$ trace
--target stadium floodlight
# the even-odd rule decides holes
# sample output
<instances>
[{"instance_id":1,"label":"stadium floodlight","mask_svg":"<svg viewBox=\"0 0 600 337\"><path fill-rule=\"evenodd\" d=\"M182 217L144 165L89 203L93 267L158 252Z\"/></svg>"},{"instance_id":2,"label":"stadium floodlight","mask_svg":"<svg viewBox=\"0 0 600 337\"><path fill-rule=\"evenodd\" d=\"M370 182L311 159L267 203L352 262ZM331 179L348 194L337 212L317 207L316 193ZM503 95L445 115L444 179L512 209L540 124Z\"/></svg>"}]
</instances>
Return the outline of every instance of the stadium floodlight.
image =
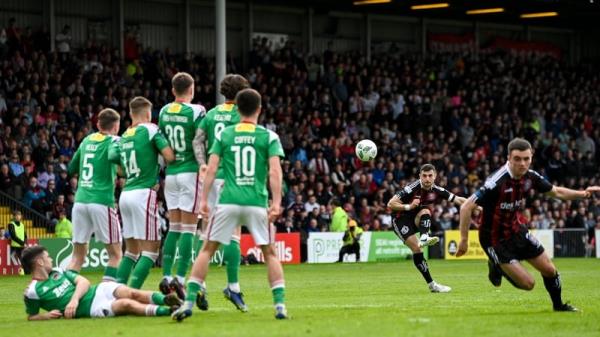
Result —
<instances>
[{"instance_id":1,"label":"stadium floodlight","mask_svg":"<svg viewBox=\"0 0 600 337\"><path fill-rule=\"evenodd\" d=\"M496 13L500 13L505 11L504 8L485 8L481 9L475 9L466 11L466 14L469 15L488 14Z\"/></svg>"},{"instance_id":2,"label":"stadium floodlight","mask_svg":"<svg viewBox=\"0 0 600 337\"><path fill-rule=\"evenodd\" d=\"M391 0L361 0L359 1L355 1L354 0L353 5L366 5L377 4L390 3L393 1Z\"/></svg>"},{"instance_id":3,"label":"stadium floodlight","mask_svg":"<svg viewBox=\"0 0 600 337\"><path fill-rule=\"evenodd\" d=\"M536 13L525 13L520 15L520 17L524 19L531 18L553 17L559 15L558 12L538 12Z\"/></svg>"},{"instance_id":4,"label":"stadium floodlight","mask_svg":"<svg viewBox=\"0 0 600 337\"><path fill-rule=\"evenodd\" d=\"M446 8L450 6L449 3L433 3L429 4L415 5L411 6L411 10L422 10L433 9Z\"/></svg>"}]
</instances>

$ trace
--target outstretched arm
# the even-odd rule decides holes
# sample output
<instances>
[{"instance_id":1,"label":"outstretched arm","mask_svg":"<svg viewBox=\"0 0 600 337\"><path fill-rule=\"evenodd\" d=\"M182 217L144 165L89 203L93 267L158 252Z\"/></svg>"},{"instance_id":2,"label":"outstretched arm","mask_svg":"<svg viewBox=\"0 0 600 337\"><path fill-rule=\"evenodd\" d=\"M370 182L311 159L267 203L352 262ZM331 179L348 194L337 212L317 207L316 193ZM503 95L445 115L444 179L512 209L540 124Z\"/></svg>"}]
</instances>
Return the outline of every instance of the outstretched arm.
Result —
<instances>
[{"instance_id":1,"label":"outstretched arm","mask_svg":"<svg viewBox=\"0 0 600 337\"><path fill-rule=\"evenodd\" d=\"M471 219L471 215L473 211L477 206L474 200L474 197L470 197L461 205L460 212L460 225L459 223L460 237L461 237L456 255L458 257L459 257L467 253L468 247L468 240L469 228Z\"/></svg>"},{"instance_id":2,"label":"outstretched arm","mask_svg":"<svg viewBox=\"0 0 600 337\"><path fill-rule=\"evenodd\" d=\"M575 190L564 187L558 186L553 186L552 190L546 193L548 196L558 198L564 200L571 200L582 199L591 197L593 193L600 192L600 186L592 186L588 187L584 190Z\"/></svg>"},{"instance_id":3,"label":"outstretched arm","mask_svg":"<svg viewBox=\"0 0 600 337\"><path fill-rule=\"evenodd\" d=\"M27 319L30 321L56 319L62 317L62 313L58 310L53 310L45 313L41 313L33 315L29 315Z\"/></svg>"}]
</instances>

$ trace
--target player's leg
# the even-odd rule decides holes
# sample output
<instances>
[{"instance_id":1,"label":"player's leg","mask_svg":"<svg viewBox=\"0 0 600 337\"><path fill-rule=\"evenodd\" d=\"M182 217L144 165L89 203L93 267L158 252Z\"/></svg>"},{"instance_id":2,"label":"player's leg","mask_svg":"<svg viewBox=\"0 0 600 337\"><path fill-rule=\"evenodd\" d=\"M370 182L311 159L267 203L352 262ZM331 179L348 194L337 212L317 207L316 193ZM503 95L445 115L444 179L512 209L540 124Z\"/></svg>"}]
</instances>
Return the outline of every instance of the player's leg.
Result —
<instances>
[{"instance_id":1,"label":"player's leg","mask_svg":"<svg viewBox=\"0 0 600 337\"><path fill-rule=\"evenodd\" d=\"M140 252L140 245L138 240L134 236L134 228L136 219L134 218L133 207L141 201L136 200L135 190L133 191L125 191L121 193L119 200L119 206L122 222L122 234L125 241L125 251L118 268L116 282L124 284L128 283L130 275L134 267L138 260Z\"/></svg>"},{"instance_id":2,"label":"player's leg","mask_svg":"<svg viewBox=\"0 0 600 337\"><path fill-rule=\"evenodd\" d=\"M116 281L117 275L117 269L122 258L121 233L121 228L118 216L116 210L113 208L98 204L90 204L89 207L93 225L96 240L104 243L109 257L102 281Z\"/></svg>"},{"instance_id":3,"label":"player's leg","mask_svg":"<svg viewBox=\"0 0 600 337\"><path fill-rule=\"evenodd\" d=\"M72 210L73 224L73 253L67 269L74 272L79 273L88 251L88 243L93 232L92 221L89 216L87 204L75 203Z\"/></svg>"},{"instance_id":4,"label":"player's leg","mask_svg":"<svg viewBox=\"0 0 600 337\"><path fill-rule=\"evenodd\" d=\"M339 263L343 262L344 256L347 254L349 254L348 250L349 246L343 246L340 248L338 260L337 262Z\"/></svg>"},{"instance_id":5,"label":"player's leg","mask_svg":"<svg viewBox=\"0 0 600 337\"><path fill-rule=\"evenodd\" d=\"M131 299L144 304L166 305L171 307L174 306L179 306L183 303L174 293L165 295L159 292L148 291L136 289L134 289L123 285L118 287L114 290L113 294L116 299Z\"/></svg>"},{"instance_id":6,"label":"player's leg","mask_svg":"<svg viewBox=\"0 0 600 337\"><path fill-rule=\"evenodd\" d=\"M503 272L512 282L511 282L516 288L524 290L532 290L535 285L535 281L533 277L519 261L522 259L519 255L519 246L522 244L520 240L511 239L502 241L488 248L489 255L492 256L499 265Z\"/></svg>"},{"instance_id":7,"label":"player's leg","mask_svg":"<svg viewBox=\"0 0 600 337\"><path fill-rule=\"evenodd\" d=\"M206 234L206 239L200 252L193 265L190 277L187 283L187 290L185 302L182 307L172 314L172 318L180 321L192 315L193 304L198 297L198 292L206 298L206 287L204 282L208 272L210 260L218 248L221 243L229 243L231 237L235 228L240 221L240 207L233 205L221 205L216 208L208 224Z\"/></svg>"},{"instance_id":8,"label":"player's leg","mask_svg":"<svg viewBox=\"0 0 600 337\"><path fill-rule=\"evenodd\" d=\"M356 257L356 262L360 262L360 243L356 243L352 245L352 250Z\"/></svg>"},{"instance_id":9,"label":"player's leg","mask_svg":"<svg viewBox=\"0 0 600 337\"><path fill-rule=\"evenodd\" d=\"M417 214L414 221L420 233L419 243L421 247L434 245L439 242L439 238L434 236L430 237L429 235L431 224L431 213L429 209L421 209Z\"/></svg>"},{"instance_id":10,"label":"player's leg","mask_svg":"<svg viewBox=\"0 0 600 337\"><path fill-rule=\"evenodd\" d=\"M180 203L182 232L178 244L178 251L179 259L176 271L176 282L171 283L172 288L179 288L182 290L185 283L185 277L189 269L192 262L192 252L197 225L198 221L197 216L197 209L200 197L199 194L201 189L198 173L184 173L177 175L177 177L181 192L179 197Z\"/></svg>"},{"instance_id":11,"label":"player's leg","mask_svg":"<svg viewBox=\"0 0 600 337\"><path fill-rule=\"evenodd\" d=\"M177 175L166 175L165 182L164 194L167 207L169 211L169 229L162 248L163 260L162 259L163 277L159 285L160 291L164 294L171 292L170 286L169 285L173 279L172 276L172 270L178 243L181 233L181 214L179 208L179 199L180 191L177 179Z\"/></svg>"},{"instance_id":12,"label":"player's leg","mask_svg":"<svg viewBox=\"0 0 600 337\"><path fill-rule=\"evenodd\" d=\"M166 306L161 306L153 304L147 304L141 303L131 299L124 298L113 301L111 307L114 314L118 316L123 315L150 316L169 316L171 313L171 308Z\"/></svg>"},{"instance_id":13,"label":"player's leg","mask_svg":"<svg viewBox=\"0 0 600 337\"><path fill-rule=\"evenodd\" d=\"M275 312L275 319L284 319L288 318L287 311L285 304L285 283L283 269L281 264L277 256L274 245L275 239L275 229L273 225L269 223L267 209L259 207L246 206L241 207L246 221L244 222L252 235L255 243L261 247L263 255L268 272L268 280L271 288Z\"/></svg>"}]
</instances>

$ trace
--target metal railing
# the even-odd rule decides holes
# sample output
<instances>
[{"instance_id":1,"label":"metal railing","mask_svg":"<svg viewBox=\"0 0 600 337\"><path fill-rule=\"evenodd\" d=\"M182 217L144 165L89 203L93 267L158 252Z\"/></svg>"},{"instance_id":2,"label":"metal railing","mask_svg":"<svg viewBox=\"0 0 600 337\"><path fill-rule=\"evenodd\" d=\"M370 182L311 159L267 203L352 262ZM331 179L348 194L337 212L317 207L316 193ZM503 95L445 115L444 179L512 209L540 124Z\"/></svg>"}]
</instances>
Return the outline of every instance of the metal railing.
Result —
<instances>
[{"instance_id":1,"label":"metal railing","mask_svg":"<svg viewBox=\"0 0 600 337\"><path fill-rule=\"evenodd\" d=\"M4 227L6 230L8 223L13 219L12 210L20 210L22 214L22 221L26 226L26 232L29 239L34 239L54 237L54 231L51 221L44 215L32 209L25 204L17 200L13 197L3 191L0 191L0 227Z\"/></svg>"}]
</instances>

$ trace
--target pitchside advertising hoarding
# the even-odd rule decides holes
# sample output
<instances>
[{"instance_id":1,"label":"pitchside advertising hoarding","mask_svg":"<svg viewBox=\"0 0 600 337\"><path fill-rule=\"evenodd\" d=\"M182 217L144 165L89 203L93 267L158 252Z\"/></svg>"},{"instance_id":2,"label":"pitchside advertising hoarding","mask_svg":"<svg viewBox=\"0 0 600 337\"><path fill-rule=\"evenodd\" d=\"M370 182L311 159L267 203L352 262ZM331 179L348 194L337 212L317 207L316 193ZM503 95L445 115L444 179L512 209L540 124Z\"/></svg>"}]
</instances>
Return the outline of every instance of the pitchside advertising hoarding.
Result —
<instances>
[{"instance_id":1,"label":"pitchside advertising hoarding","mask_svg":"<svg viewBox=\"0 0 600 337\"><path fill-rule=\"evenodd\" d=\"M364 232L361 237L360 242L361 247L360 254L360 262L375 261L385 261L406 259L411 253L410 249L392 232ZM343 232L318 232L316 233L310 233L307 243L308 258L307 263L330 263L338 261L339 256L339 252L343 244ZM344 261L352 262L356 262L356 255L345 255Z\"/></svg>"},{"instance_id":2,"label":"pitchside advertising hoarding","mask_svg":"<svg viewBox=\"0 0 600 337\"><path fill-rule=\"evenodd\" d=\"M484 251L479 242L479 235L477 230L469 230L468 246L469 248L466 254L458 259L487 259L487 256ZM460 231L456 230L446 230L444 239L445 259L457 259L456 253L458 248L458 244L460 241ZM533 236L536 239L541 243L549 257L554 258L554 234L552 230L531 230L530 232Z\"/></svg>"},{"instance_id":3,"label":"pitchside advertising hoarding","mask_svg":"<svg viewBox=\"0 0 600 337\"><path fill-rule=\"evenodd\" d=\"M600 230L595 230L595 234L596 252L596 257L599 258L600 258Z\"/></svg>"},{"instance_id":4,"label":"pitchside advertising hoarding","mask_svg":"<svg viewBox=\"0 0 600 337\"><path fill-rule=\"evenodd\" d=\"M70 240L53 238L51 239L28 240L28 245L42 245L47 248L50 257L53 259L54 267L66 268L71 260L73 249L73 244ZM300 237L299 233L281 233L276 235L275 249L278 257L282 263L293 264L297 264L301 262L300 249ZM109 259L108 253L102 243L92 240L89 245L88 253L82 267L82 271L101 270L105 268ZM8 240L0 240L0 275L13 275L18 273L19 264L15 257L10 255L10 244ZM254 254L258 261L264 262L263 254L259 246L256 246L251 236L247 234L243 234L241 240L241 254L245 256L249 254ZM221 247L215 254L211 262L219 265L223 263L223 250ZM175 258L178 259L178 253Z\"/></svg>"}]
</instances>

